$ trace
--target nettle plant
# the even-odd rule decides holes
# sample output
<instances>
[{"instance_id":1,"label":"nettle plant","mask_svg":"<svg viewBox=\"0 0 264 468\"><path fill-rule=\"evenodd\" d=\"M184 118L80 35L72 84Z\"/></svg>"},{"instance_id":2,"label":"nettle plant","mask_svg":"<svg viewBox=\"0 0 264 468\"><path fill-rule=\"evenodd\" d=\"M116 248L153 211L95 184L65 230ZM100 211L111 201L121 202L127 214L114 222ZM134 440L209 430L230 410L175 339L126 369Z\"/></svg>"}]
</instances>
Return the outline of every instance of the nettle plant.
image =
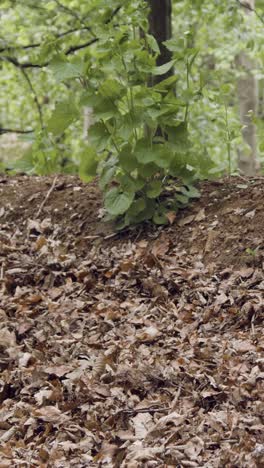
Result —
<instances>
[{"instance_id":1,"label":"nettle plant","mask_svg":"<svg viewBox=\"0 0 264 468\"><path fill-rule=\"evenodd\" d=\"M108 220L114 220L118 229L150 219L157 224L165 224L173 218L172 213L187 205L190 199L200 196L193 184L200 163L192 152L188 137L188 119L190 104L201 97L201 84L192 79L191 70L198 50L186 47L183 40L173 39L166 42L166 46L173 54L173 59L164 65L156 67L156 58L159 53L159 48L155 38L148 33L147 9L145 3L135 3L123 25L118 24L118 28L108 25L96 26L97 43L82 57L70 59L60 54L52 62L50 66L57 78L63 81L77 78L83 89L77 101L73 99L57 103L54 113L48 123L48 131L55 133L61 132L79 116L79 109L86 105L93 109L93 124L89 129L89 144L81 156L80 167L80 175L86 182L98 174L99 185L104 195L104 203ZM157 83L153 77L164 75L181 61L185 62L186 76L185 85L176 91L178 78L177 73Z\"/></svg>"}]
</instances>

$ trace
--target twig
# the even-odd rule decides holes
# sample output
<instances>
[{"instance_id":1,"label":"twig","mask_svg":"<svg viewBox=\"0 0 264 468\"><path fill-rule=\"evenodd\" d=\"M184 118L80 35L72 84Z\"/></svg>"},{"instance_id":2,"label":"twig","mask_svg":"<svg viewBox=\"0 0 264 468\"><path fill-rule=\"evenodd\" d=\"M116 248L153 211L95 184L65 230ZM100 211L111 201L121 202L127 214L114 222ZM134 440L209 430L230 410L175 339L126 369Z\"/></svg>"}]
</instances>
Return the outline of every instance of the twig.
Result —
<instances>
[{"instance_id":1,"label":"twig","mask_svg":"<svg viewBox=\"0 0 264 468\"><path fill-rule=\"evenodd\" d=\"M45 198L41 204L36 214L36 217L40 217L39 216L46 202L50 196L55 187L58 177L57 175L54 179L52 184Z\"/></svg>"},{"instance_id":2,"label":"twig","mask_svg":"<svg viewBox=\"0 0 264 468\"><path fill-rule=\"evenodd\" d=\"M13 436L16 432L17 431L17 427L15 426L13 426L8 430L0 437L0 441L3 442L8 442Z\"/></svg>"},{"instance_id":3,"label":"twig","mask_svg":"<svg viewBox=\"0 0 264 468\"><path fill-rule=\"evenodd\" d=\"M0 273L0 281L3 281L4 277L4 263L3 261L1 266Z\"/></svg>"},{"instance_id":4,"label":"twig","mask_svg":"<svg viewBox=\"0 0 264 468\"><path fill-rule=\"evenodd\" d=\"M170 411L172 409L169 407L165 407L161 408L157 407L145 407L147 408L129 409L124 409L119 411L118 413L132 414L147 413L166 412Z\"/></svg>"}]
</instances>

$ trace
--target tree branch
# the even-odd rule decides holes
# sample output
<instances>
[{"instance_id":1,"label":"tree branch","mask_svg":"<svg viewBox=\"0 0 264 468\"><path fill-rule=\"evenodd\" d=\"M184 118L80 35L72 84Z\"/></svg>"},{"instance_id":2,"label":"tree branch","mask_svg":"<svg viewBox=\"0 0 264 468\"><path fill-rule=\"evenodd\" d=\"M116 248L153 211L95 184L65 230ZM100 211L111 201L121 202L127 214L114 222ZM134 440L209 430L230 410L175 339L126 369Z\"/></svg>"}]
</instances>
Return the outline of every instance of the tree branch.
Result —
<instances>
[{"instance_id":1,"label":"tree branch","mask_svg":"<svg viewBox=\"0 0 264 468\"><path fill-rule=\"evenodd\" d=\"M95 38L85 43L74 46L71 46L65 53L65 55L69 55L77 51L87 47L97 42L98 42L99 39L97 38Z\"/></svg>"},{"instance_id":2,"label":"tree branch","mask_svg":"<svg viewBox=\"0 0 264 468\"><path fill-rule=\"evenodd\" d=\"M49 62L45 62L41 64L35 64L31 62L26 62L22 63L20 62L16 59L12 57L8 56L0 56L0 60L6 61L21 69L21 70L29 68L43 68L49 65ZM99 40L98 38L94 38L82 44L81 44L74 46L69 47L64 53L66 54L64 55L69 55L77 51L87 47L95 43Z\"/></svg>"},{"instance_id":3,"label":"tree branch","mask_svg":"<svg viewBox=\"0 0 264 468\"><path fill-rule=\"evenodd\" d=\"M26 62L22 63L20 62L16 59L12 57L8 56L4 55L6 56L0 56L0 60L3 60L11 63L15 66L21 69L34 68L43 68L49 65L49 61L41 64L35 64L31 62ZM90 46L91 45L99 41L99 39L95 37L94 38L82 44L77 45L75 46L71 46L65 51L65 55L69 55L77 51ZM110 23L115 16L117 15L121 8L121 6L118 6L112 13L110 17L106 20L104 24L106 25ZM89 31L92 32L91 28L89 28Z\"/></svg>"},{"instance_id":4,"label":"tree branch","mask_svg":"<svg viewBox=\"0 0 264 468\"><path fill-rule=\"evenodd\" d=\"M31 62L20 63L18 60L10 56L0 56L0 60L8 62L12 64L18 68L22 69L31 68L43 68L49 64L49 62L46 62L42 64L34 64Z\"/></svg>"},{"instance_id":5,"label":"tree branch","mask_svg":"<svg viewBox=\"0 0 264 468\"><path fill-rule=\"evenodd\" d=\"M42 44L42 42L37 42L39 43L26 44L28 45L20 46L9 46L3 47L0 49L0 53L7 51L26 50L28 49L40 47ZM92 29L91 28L87 26L88 27L75 28L55 35L55 38L58 39L66 36L67 35L72 34L76 32L85 30L89 31Z\"/></svg>"},{"instance_id":6,"label":"tree branch","mask_svg":"<svg viewBox=\"0 0 264 468\"><path fill-rule=\"evenodd\" d=\"M39 102L37 94L35 90L29 77L27 72L23 69L21 69L21 71L23 75L27 82L30 89L33 94L34 98L34 101L36 105L39 116L40 123L42 130L44 129L43 118L41 106Z\"/></svg>"},{"instance_id":7,"label":"tree branch","mask_svg":"<svg viewBox=\"0 0 264 468\"><path fill-rule=\"evenodd\" d=\"M242 0L236 0L239 5L244 8L254 13L260 21L264 24L264 17L261 16L255 8L251 7L251 6L246 0L240 1Z\"/></svg>"},{"instance_id":8,"label":"tree branch","mask_svg":"<svg viewBox=\"0 0 264 468\"><path fill-rule=\"evenodd\" d=\"M85 26L85 24L83 20L78 14L77 12L68 7L63 4L58 0L54 0L54 1L61 10L65 11L69 15L73 17L83 25Z\"/></svg>"},{"instance_id":9,"label":"tree branch","mask_svg":"<svg viewBox=\"0 0 264 468\"><path fill-rule=\"evenodd\" d=\"M9 128L1 128L0 126L0 135L7 133L25 134L33 133L36 130L30 129L32 130L13 129Z\"/></svg>"}]
</instances>

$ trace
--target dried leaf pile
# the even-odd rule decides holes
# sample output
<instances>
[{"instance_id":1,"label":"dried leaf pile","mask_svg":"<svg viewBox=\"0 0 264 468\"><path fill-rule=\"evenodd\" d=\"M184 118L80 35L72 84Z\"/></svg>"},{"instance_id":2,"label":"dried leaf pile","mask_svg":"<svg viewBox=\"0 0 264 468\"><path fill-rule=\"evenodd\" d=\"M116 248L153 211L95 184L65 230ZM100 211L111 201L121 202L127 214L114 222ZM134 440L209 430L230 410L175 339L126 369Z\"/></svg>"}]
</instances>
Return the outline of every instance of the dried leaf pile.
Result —
<instances>
[{"instance_id":1,"label":"dried leaf pile","mask_svg":"<svg viewBox=\"0 0 264 468\"><path fill-rule=\"evenodd\" d=\"M20 177L0 180L0 467L128 467L241 467L256 468L264 466L264 339L263 328L264 306L264 179L234 179L201 184L201 200L176 217L172 226L161 229L139 227L117 236L100 221L100 198L95 185L85 186L73 177L53 179Z\"/></svg>"}]
</instances>

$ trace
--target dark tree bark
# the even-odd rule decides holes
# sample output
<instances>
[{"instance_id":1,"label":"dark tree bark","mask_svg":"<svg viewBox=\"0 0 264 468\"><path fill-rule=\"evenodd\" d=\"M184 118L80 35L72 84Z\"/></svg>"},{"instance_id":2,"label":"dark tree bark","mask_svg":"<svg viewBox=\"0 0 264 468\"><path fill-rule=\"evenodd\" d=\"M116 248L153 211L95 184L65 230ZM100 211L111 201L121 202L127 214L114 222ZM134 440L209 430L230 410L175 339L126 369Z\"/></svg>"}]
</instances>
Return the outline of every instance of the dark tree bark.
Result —
<instances>
[{"instance_id":1,"label":"dark tree bark","mask_svg":"<svg viewBox=\"0 0 264 468\"><path fill-rule=\"evenodd\" d=\"M172 58L171 52L163 45L163 42L171 38L172 36L172 21L171 23L172 9L171 0L149 0L150 7L151 9L149 17L149 29L150 33L154 36L158 43L160 50L160 54L157 60L157 65L159 66L169 62ZM155 84L174 74L172 69L164 75L158 76L155 77Z\"/></svg>"}]
</instances>

